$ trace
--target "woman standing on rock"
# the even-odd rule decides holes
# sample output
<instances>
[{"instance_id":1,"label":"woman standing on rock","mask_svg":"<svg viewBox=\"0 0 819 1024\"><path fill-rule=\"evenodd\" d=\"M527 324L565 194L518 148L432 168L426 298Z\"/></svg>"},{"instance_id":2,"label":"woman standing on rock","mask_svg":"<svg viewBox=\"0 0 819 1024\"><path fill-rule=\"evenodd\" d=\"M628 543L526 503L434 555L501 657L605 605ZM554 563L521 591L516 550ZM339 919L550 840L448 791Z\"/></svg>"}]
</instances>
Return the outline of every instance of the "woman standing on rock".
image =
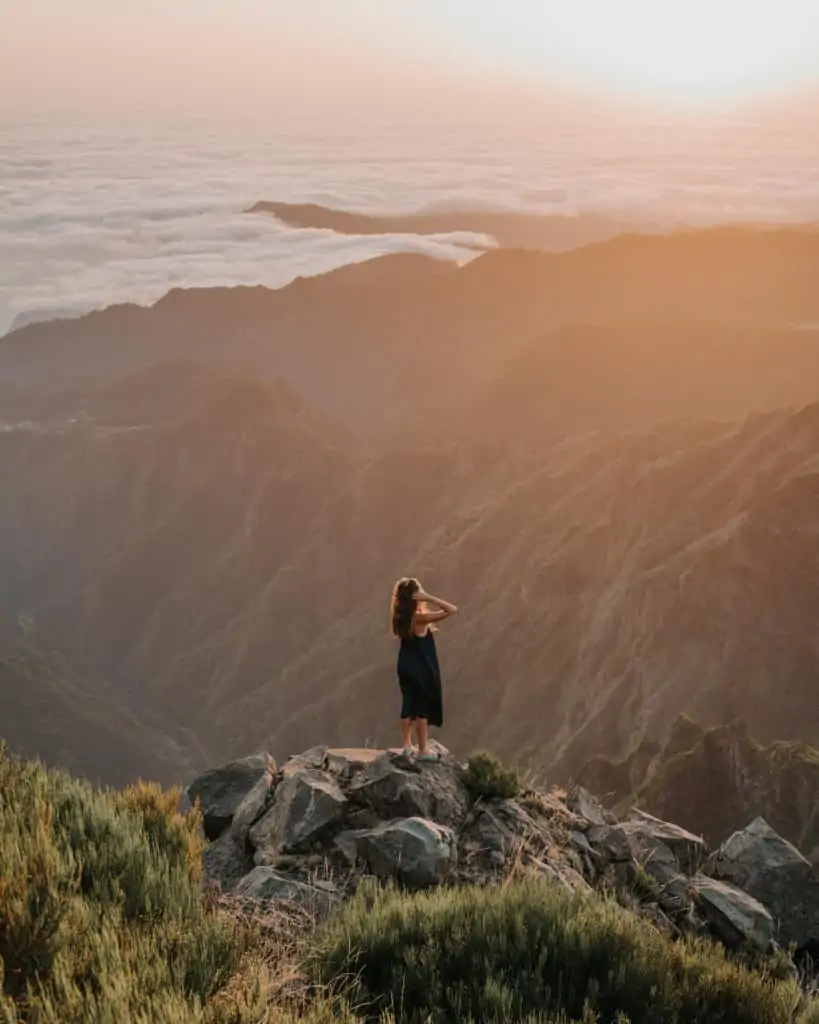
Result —
<instances>
[{"instance_id":1,"label":"woman standing on rock","mask_svg":"<svg viewBox=\"0 0 819 1024\"><path fill-rule=\"evenodd\" d=\"M395 584L391 604L391 626L393 635L400 640L397 668L398 678L402 696L401 721L404 754L412 753L412 729L414 723L417 734L419 761L438 761L438 755L427 750L428 726L441 727L443 723L442 686L434 636L435 624L455 614L457 610L455 605L426 593L417 579L404 577Z\"/></svg>"}]
</instances>

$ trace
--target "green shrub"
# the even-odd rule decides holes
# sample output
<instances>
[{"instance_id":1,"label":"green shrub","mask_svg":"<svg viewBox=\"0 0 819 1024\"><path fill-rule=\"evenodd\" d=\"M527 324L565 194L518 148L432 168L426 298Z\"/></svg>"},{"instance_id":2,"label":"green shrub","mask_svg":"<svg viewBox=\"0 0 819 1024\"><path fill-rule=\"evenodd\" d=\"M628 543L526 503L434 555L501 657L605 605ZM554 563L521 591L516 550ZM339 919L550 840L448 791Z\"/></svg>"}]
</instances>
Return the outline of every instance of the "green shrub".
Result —
<instances>
[{"instance_id":1,"label":"green shrub","mask_svg":"<svg viewBox=\"0 0 819 1024\"><path fill-rule=\"evenodd\" d=\"M505 767L496 756L480 751L469 758L464 774L464 783L474 798L492 798L511 799L519 794L521 786L519 776L514 769Z\"/></svg>"},{"instance_id":2,"label":"green shrub","mask_svg":"<svg viewBox=\"0 0 819 1024\"><path fill-rule=\"evenodd\" d=\"M263 997L259 977L245 967L252 940L249 930L206 909L199 891L198 819L177 814L177 795L143 783L120 794L100 792L62 772L11 757L0 748L0 1022L32 1024L232 1024L261 1020ZM224 993L229 984L236 994L228 1000Z\"/></svg>"},{"instance_id":3,"label":"green shrub","mask_svg":"<svg viewBox=\"0 0 819 1024\"><path fill-rule=\"evenodd\" d=\"M383 1011L393 1012L399 1024L479 1020L485 1024L524 1020L535 1013L559 1021L561 1012L571 1021L629 1022L633 1024L779 1024L791 1021L799 990L793 981L780 981L730 961L721 949L705 942L671 943L651 926L612 901L592 896L573 896L556 886L529 879L500 888L445 890L411 896L364 886L356 899L325 924L316 937L312 971L322 984L350 978L352 1004L367 1008L369 1021L377 1021Z\"/></svg>"}]
</instances>

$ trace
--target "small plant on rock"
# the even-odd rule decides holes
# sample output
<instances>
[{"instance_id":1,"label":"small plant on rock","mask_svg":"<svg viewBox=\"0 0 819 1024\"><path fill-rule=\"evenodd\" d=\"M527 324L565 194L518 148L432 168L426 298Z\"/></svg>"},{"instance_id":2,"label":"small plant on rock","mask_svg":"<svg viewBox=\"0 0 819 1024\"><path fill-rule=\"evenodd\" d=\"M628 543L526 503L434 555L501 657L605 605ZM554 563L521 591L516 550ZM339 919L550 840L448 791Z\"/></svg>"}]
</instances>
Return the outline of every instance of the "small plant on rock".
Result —
<instances>
[{"instance_id":1,"label":"small plant on rock","mask_svg":"<svg viewBox=\"0 0 819 1024\"><path fill-rule=\"evenodd\" d=\"M505 767L497 757L485 752L478 752L469 758L464 774L464 782L474 799L486 798L512 799L520 793L521 785L518 773L512 768Z\"/></svg>"}]
</instances>

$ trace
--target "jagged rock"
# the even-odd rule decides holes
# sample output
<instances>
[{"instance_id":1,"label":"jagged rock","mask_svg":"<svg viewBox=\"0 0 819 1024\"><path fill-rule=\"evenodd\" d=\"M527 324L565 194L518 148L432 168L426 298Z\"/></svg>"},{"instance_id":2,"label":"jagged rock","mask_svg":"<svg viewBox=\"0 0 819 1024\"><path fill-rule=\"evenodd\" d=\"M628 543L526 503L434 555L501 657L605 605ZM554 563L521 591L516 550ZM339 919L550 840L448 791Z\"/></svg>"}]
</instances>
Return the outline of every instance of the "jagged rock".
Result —
<instances>
[{"instance_id":1,"label":"jagged rock","mask_svg":"<svg viewBox=\"0 0 819 1024\"><path fill-rule=\"evenodd\" d=\"M211 884L216 883L222 891L230 891L252 867L252 861L243 844L237 841L229 830L206 847L202 856L202 866L206 881Z\"/></svg>"},{"instance_id":2,"label":"jagged rock","mask_svg":"<svg viewBox=\"0 0 819 1024\"><path fill-rule=\"evenodd\" d=\"M385 754L366 768L363 780L351 787L350 798L361 805L372 807L383 818L418 817L456 828L463 822L469 810L470 800L457 767L440 763L426 767L407 759L400 760L395 755Z\"/></svg>"},{"instance_id":3,"label":"jagged rock","mask_svg":"<svg viewBox=\"0 0 819 1024\"><path fill-rule=\"evenodd\" d=\"M326 760L328 752L328 747L324 745L318 745L300 754L291 756L282 766L282 773L284 777L299 774L310 769L323 770L326 766Z\"/></svg>"},{"instance_id":4,"label":"jagged rock","mask_svg":"<svg viewBox=\"0 0 819 1024\"><path fill-rule=\"evenodd\" d=\"M748 943L763 951L769 950L775 931L774 921L766 907L747 893L735 887L699 874L690 883L696 906L711 931L729 947L736 947Z\"/></svg>"},{"instance_id":5,"label":"jagged rock","mask_svg":"<svg viewBox=\"0 0 819 1024\"><path fill-rule=\"evenodd\" d=\"M357 840L357 851L375 875L381 878L397 878L411 888L425 888L443 880L457 862L457 841L454 833L451 829L431 821L415 817L385 823L376 829L362 833Z\"/></svg>"},{"instance_id":6,"label":"jagged rock","mask_svg":"<svg viewBox=\"0 0 819 1024\"><path fill-rule=\"evenodd\" d=\"M570 792L566 801L567 807L584 822L588 822L593 825L604 826L611 823L607 820L606 812L600 801L582 786L576 785Z\"/></svg>"},{"instance_id":7,"label":"jagged rock","mask_svg":"<svg viewBox=\"0 0 819 1024\"><path fill-rule=\"evenodd\" d=\"M318 911L325 911L332 902L335 894L334 889L330 883L308 884L282 874L271 867L257 866L244 877L235 887L235 895L243 899L264 903L275 901L293 902Z\"/></svg>"},{"instance_id":8,"label":"jagged rock","mask_svg":"<svg viewBox=\"0 0 819 1024\"><path fill-rule=\"evenodd\" d=\"M355 748L345 749L331 749L327 751L324 767L327 771L336 776L347 778L358 772L364 771L368 765L381 756L380 752L366 748Z\"/></svg>"},{"instance_id":9,"label":"jagged rock","mask_svg":"<svg viewBox=\"0 0 819 1024\"><path fill-rule=\"evenodd\" d=\"M284 775L277 787L273 805L250 830L249 837L258 854L267 859L282 853L298 851L317 839L325 829L341 819L347 800L335 780L329 775L316 769L310 768Z\"/></svg>"},{"instance_id":10,"label":"jagged rock","mask_svg":"<svg viewBox=\"0 0 819 1024\"><path fill-rule=\"evenodd\" d=\"M272 776L275 766L269 754L260 753L202 773L187 789L186 794L191 802L199 801L203 816L203 825L206 837L213 842L231 825L235 813L242 802L259 781L267 776Z\"/></svg>"},{"instance_id":11,"label":"jagged rock","mask_svg":"<svg viewBox=\"0 0 819 1024\"><path fill-rule=\"evenodd\" d=\"M595 825L589 828L586 835L589 844L592 848L597 859L613 863L626 863L632 860L631 849L627 835L621 826L613 826L607 825Z\"/></svg>"},{"instance_id":12,"label":"jagged rock","mask_svg":"<svg viewBox=\"0 0 819 1024\"><path fill-rule=\"evenodd\" d=\"M333 842L334 848L340 852L349 867L354 867L358 859L358 839L372 829L353 829L343 831L334 837Z\"/></svg>"},{"instance_id":13,"label":"jagged rock","mask_svg":"<svg viewBox=\"0 0 819 1024\"><path fill-rule=\"evenodd\" d=\"M633 810L626 821L621 823L621 827L627 836L638 836L649 837L662 843L669 848L679 864L682 871L689 875L696 874L707 857L708 851L703 839L674 824L666 822L640 810Z\"/></svg>"},{"instance_id":14,"label":"jagged rock","mask_svg":"<svg viewBox=\"0 0 819 1024\"><path fill-rule=\"evenodd\" d=\"M670 848L649 831L626 832L634 863L643 869L656 886L656 900L662 910L675 917L688 912L690 908L690 899L688 893L688 880L681 870L680 865Z\"/></svg>"},{"instance_id":15,"label":"jagged rock","mask_svg":"<svg viewBox=\"0 0 819 1024\"><path fill-rule=\"evenodd\" d=\"M763 818L758 817L746 828L733 834L707 862L704 871L713 878L727 881L743 889L769 909L777 923L777 937L784 946L794 943L799 947L819 941L819 878L809 861L791 844L776 833Z\"/></svg>"},{"instance_id":16,"label":"jagged rock","mask_svg":"<svg viewBox=\"0 0 819 1024\"><path fill-rule=\"evenodd\" d=\"M260 778L238 806L233 816L229 831L236 841L242 844L246 842L249 831L264 813L272 799L273 765L271 761L271 771Z\"/></svg>"}]
</instances>

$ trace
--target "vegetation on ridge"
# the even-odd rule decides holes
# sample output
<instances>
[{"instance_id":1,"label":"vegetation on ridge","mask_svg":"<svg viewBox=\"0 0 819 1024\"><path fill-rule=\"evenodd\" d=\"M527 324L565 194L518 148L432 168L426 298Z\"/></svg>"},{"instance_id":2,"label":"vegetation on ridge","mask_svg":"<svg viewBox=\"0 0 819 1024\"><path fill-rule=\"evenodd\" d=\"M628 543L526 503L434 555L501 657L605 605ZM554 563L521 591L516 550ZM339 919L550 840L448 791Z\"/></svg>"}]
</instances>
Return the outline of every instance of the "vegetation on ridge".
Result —
<instances>
[{"instance_id":1,"label":"vegetation on ridge","mask_svg":"<svg viewBox=\"0 0 819 1024\"><path fill-rule=\"evenodd\" d=\"M399 892L366 886L315 938L315 972L325 983L341 977L352 978L352 1003L368 1008L366 1020L376 1024L382 1012L391 1011L401 1024L479 1020L487 1024L505 1024L510 1021L561 1020L623 1024L784 1024L791 1021L800 996L795 982L778 980L764 970L752 971L728 958L722 950L707 942L670 942L649 924L606 898L570 894L560 887L532 879L496 888L439 890L409 897Z\"/></svg>"},{"instance_id":2,"label":"vegetation on ridge","mask_svg":"<svg viewBox=\"0 0 819 1024\"><path fill-rule=\"evenodd\" d=\"M530 878L500 887L444 889L413 895L364 883L354 899L323 924L306 932L294 963L277 964L264 944L264 924L219 909L200 891L200 814L179 815L177 792L142 783L120 793L96 790L66 774L12 757L3 749L0 757L0 1021L4 1024L215 1024L415 1024L421 1021L550 1024L714 1024L741 1020L747 1024L817 1024L819 1016L809 1005L794 1017L801 998L797 985L764 966L751 971L706 942L671 942L644 921L605 898L571 896L557 886ZM276 973L300 980L294 991L274 982Z\"/></svg>"},{"instance_id":3,"label":"vegetation on ridge","mask_svg":"<svg viewBox=\"0 0 819 1024\"><path fill-rule=\"evenodd\" d=\"M2 981L2 1024L91 1024L115 1021L119 1024L234 1024L260 1018L252 1012L260 1006L261 987L251 975L229 1005L216 998L236 976L250 945L250 936L236 923L217 915L204 904L198 884L201 870L198 814L182 817L176 810L179 793L143 783L119 793L101 792L61 771L47 772L40 764L13 758L3 747L0 757L0 974Z\"/></svg>"}]
</instances>

